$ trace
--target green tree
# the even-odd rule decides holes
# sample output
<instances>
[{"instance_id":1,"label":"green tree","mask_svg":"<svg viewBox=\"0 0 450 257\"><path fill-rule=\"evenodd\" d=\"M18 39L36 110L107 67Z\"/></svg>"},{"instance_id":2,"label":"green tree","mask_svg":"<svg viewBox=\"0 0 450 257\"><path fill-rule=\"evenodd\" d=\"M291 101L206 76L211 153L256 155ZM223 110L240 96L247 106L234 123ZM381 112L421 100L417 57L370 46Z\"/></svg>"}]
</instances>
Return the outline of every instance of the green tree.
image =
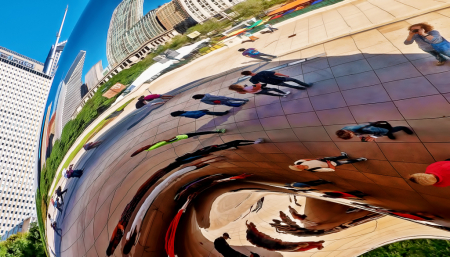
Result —
<instances>
[{"instance_id":1,"label":"green tree","mask_svg":"<svg viewBox=\"0 0 450 257\"><path fill-rule=\"evenodd\" d=\"M46 256L41 239L38 226L35 222L30 224L30 228L29 232L21 233L16 234L9 237L6 241L0 242L0 256L9 257L44 257Z\"/></svg>"}]
</instances>

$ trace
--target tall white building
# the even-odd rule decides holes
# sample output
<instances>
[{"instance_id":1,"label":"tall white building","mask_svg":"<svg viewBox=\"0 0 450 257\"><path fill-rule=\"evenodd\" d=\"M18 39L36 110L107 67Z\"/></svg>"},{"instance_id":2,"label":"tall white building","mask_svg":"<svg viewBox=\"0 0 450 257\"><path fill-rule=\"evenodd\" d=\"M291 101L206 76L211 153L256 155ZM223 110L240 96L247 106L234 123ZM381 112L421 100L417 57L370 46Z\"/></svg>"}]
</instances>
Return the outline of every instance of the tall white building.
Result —
<instances>
[{"instance_id":1,"label":"tall white building","mask_svg":"<svg viewBox=\"0 0 450 257\"><path fill-rule=\"evenodd\" d=\"M86 73L85 78L85 83L86 83L89 90L90 90L95 86L96 86L99 81L103 78L103 71L102 60L101 60L98 62Z\"/></svg>"},{"instance_id":2,"label":"tall white building","mask_svg":"<svg viewBox=\"0 0 450 257\"><path fill-rule=\"evenodd\" d=\"M0 161L0 234L7 232L27 218L36 215L33 186L34 181L33 166L36 159L35 152L40 132L40 122L44 109L51 82L51 77L43 73L43 63L37 61L4 48L0 46L0 128L0 152L1 156Z\"/></svg>"},{"instance_id":3,"label":"tall white building","mask_svg":"<svg viewBox=\"0 0 450 257\"><path fill-rule=\"evenodd\" d=\"M219 20L224 18L228 18L227 11L233 6L245 0L179 0L180 3L185 10L193 19L199 23L202 23L207 20L213 17Z\"/></svg>"},{"instance_id":4,"label":"tall white building","mask_svg":"<svg viewBox=\"0 0 450 257\"><path fill-rule=\"evenodd\" d=\"M67 42L67 40L62 42L59 42L55 50L54 47L56 46L52 45L52 46L47 57L46 61L44 65L44 71L48 69L48 72L51 77L54 77L56 73L58 67L58 63L65 46ZM55 54L55 55L52 59L53 50Z\"/></svg>"},{"instance_id":5,"label":"tall white building","mask_svg":"<svg viewBox=\"0 0 450 257\"><path fill-rule=\"evenodd\" d=\"M82 99L81 92L81 88L83 84L82 79L82 72L84 64L86 52L81 50L75 59L68 71L62 83L63 87L61 91L59 100L58 101L60 105L56 106L57 109L60 109L59 116L57 111L56 122L57 122L56 126L59 126L59 132L61 132L64 127L72 118L72 116ZM59 138L61 134L57 134L57 138Z\"/></svg>"}]
</instances>

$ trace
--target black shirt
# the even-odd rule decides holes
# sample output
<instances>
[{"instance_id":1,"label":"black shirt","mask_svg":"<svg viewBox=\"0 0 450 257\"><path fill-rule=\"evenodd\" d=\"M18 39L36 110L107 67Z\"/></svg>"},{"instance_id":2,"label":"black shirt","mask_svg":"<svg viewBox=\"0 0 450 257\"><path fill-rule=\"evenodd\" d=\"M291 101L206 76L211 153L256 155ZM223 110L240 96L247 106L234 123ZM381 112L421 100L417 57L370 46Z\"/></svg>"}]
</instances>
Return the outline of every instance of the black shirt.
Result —
<instances>
[{"instance_id":1,"label":"black shirt","mask_svg":"<svg viewBox=\"0 0 450 257\"><path fill-rule=\"evenodd\" d=\"M225 257L246 257L246 256L236 251L232 248L229 245L226 241L226 239L222 237L218 237L220 238L215 239L214 244L215 249L221 254Z\"/></svg>"},{"instance_id":2,"label":"black shirt","mask_svg":"<svg viewBox=\"0 0 450 257\"><path fill-rule=\"evenodd\" d=\"M274 71L262 71L258 73L250 78L249 81L253 83L253 84L262 83L271 84L276 85L284 81L283 80L283 79L277 76L276 76Z\"/></svg>"},{"instance_id":3,"label":"black shirt","mask_svg":"<svg viewBox=\"0 0 450 257\"><path fill-rule=\"evenodd\" d=\"M138 100L138 102L136 104L136 109L138 109L146 105L144 102L146 100Z\"/></svg>"}]
</instances>

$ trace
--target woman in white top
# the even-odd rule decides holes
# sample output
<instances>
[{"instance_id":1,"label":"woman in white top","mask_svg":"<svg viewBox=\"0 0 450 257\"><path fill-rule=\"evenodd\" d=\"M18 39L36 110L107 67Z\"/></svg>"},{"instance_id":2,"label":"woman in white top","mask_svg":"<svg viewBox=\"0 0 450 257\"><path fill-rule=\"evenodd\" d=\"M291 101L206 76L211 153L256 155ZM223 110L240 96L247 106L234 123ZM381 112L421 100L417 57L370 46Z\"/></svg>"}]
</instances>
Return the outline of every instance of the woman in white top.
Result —
<instances>
[{"instance_id":1,"label":"woman in white top","mask_svg":"<svg viewBox=\"0 0 450 257\"><path fill-rule=\"evenodd\" d=\"M245 94L248 93L265 95L286 97L286 96L291 93L289 91L285 92L276 88L270 88L265 86L268 84L259 85L261 84L248 86L247 85L243 86L235 84L234 84L230 86L229 85L229 89L237 92L241 94ZM271 93L272 92L270 91L276 92L279 94Z\"/></svg>"},{"instance_id":2,"label":"woman in white top","mask_svg":"<svg viewBox=\"0 0 450 257\"><path fill-rule=\"evenodd\" d=\"M365 158L349 159L347 154L345 152L341 152L341 156L333 157L327 157L320 159L310 160L312 159L304 159L296 161L294 164L288 167L293 170L300 171L304 170L312 172L335 172L335 167L341 165L345 164L349 164L368 160ZM344 161L340 161L344 159L348 159Z\"/></svg>"}]
</instances>

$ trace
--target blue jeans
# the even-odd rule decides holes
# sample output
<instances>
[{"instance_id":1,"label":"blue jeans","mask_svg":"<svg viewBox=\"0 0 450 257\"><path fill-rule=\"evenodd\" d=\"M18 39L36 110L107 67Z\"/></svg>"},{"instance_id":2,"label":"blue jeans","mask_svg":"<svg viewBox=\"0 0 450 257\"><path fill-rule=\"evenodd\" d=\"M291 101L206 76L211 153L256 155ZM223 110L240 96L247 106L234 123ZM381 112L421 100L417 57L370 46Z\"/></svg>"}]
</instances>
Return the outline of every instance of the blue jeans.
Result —
<instances>
[{"instance_id":1,"label":"blue jeans","mask_svg":"<svg viewBox=\"0 0 450 257\"><path fill-rule=\"evenodd\" d=\"M433 51L424 51L432 55L440 62L445 62L446 60L445 56L443 55L445 54L440 53L435 50L431 50ZM445 53L446 56L450 56L450 53Z\"/></svg>"}]
</instances>

